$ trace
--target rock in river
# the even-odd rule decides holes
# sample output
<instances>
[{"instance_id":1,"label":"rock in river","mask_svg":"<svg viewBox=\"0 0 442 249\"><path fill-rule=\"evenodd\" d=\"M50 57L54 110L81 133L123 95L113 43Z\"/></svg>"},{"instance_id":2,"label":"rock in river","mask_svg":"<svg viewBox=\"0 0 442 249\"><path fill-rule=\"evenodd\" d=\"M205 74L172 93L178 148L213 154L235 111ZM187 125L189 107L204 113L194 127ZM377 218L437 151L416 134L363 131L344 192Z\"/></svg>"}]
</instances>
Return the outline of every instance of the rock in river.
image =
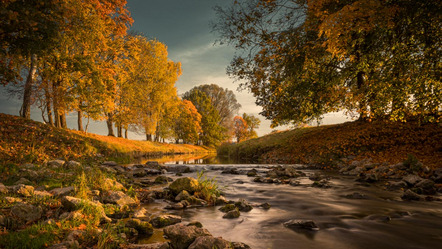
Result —
<instances>
[{"instance_id":1,"label":"rock in river","mask_svg":"<svg viewBox=\"0 0 442 249\"><path fill-rule=\"evenodd\" d=\"M198 188L198 182L196 179L189 177L184 177L176 179L173 183L170 184L169 188L174 195L178 195L181 191L185 190L191 194L193 194Z\"/></svg>"},{"instance_id":2,"label":"rock in river","mask_svg":"<svg viewBox=\"0 0 442 249\"><path fill-rule=\"evenodd\" d=\"M319 229L319 227L311 220L304 220L294 219L288 221L283 224L286 227L293 229L305 229L314 231L318 231Z\"/></svg>"},{"instance_id":3,"label":"rock in river","mask_svg":"<svg viewBox=\"0 0 442 249\"><path fill-rule=\"evenodd\" d=\"M160 228L176 224L181 222L182 218L180 216L172 215L161 215L156 217L151 220L151 224L156 228Z\"/></svg>"},{"instance_id":4,"label":"rock in river","mask_svg":"<svg viewBox=\"0 0 442 249\"><path fill-rule=\"evenodd\" d=\"M220 237L218 238L211 236L202 236L197 238L196 238L194 242L187 248L190 249L210 249L214 248L221 249L232 249L231 244L229 241L225 240Z\"/></svg>"},{"instance_id":5,"label":"rock in river","mask_svg":"<svg viewBox=\"0 0 442 249\"><path fill-rule=\"evenodd\" d=\"M163 229L164 233L170 240L170 244L172 248L177 249L186 249L195 241L197 237L206 236L211 236L210 232L206 229L193 226L186 226L179 224L169 226Z\"/></svg>"}]
</instances>

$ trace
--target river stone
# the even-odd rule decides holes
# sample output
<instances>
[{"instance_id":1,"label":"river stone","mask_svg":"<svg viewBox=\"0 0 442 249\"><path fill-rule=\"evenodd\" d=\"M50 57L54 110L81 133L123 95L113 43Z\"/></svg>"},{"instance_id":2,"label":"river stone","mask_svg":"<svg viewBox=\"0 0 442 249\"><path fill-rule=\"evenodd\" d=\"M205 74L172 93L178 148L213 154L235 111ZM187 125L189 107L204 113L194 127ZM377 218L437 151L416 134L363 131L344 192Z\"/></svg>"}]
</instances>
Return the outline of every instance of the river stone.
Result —
<instances>
[{"instance_id":1,"label":"river stone","mask_svg":"<svg viewBox=\"0 0 442 249\"><path fill-rule=\"evenodd\" d=\"M258 176L257 175L257 170L255 169L251 169L253 170L249 170L247 173L247 176L250 177Z\"/></svg>"},{"instance_id":2,"label":"river stone","mask_svg":"<svg viewBox=\"0 0 442 249\"><path fill-rule=\"evenodd\" d=\"M134 218L143 219L148 218L149 216L148 210L147 210L143 207L138 210L134 212L133 216Z\"/></svg>"},{"instance_id":3,"label":"river stone","mask_svg":"<svg viewBox=\"0 0 442 249\"><path fill-rule=\"evenodd\" d=\"M102 186L101 187L102 190L110 190L108 189L115 190L125 190L125 188L122 184L115 180L110 178L106 178L104 181Z\"/></svg>"},{"instance_id":4,"label":"river stone","mask_svg":"<svg viewBox=\"0 0 442 249\"><path fill-rule=\"evenodd\" d=\"M409 175L403 177L403 181L405 181L408 185L413 186L419 182L423 180L422 178L416 175L409 174Z\"/></svg>"},{"instance_id":5,"label":"river stone","mask_svg":"<svg viewBox=\"0 0 442 249\"><path fill-rule=\"evenodd\" d=\"M151 220L151 224L156 228L161 228L179 223L183 220L182 219L180 216L172 215L165 214L167 215L162 215L155 217Z\"/></svg>"},{"instance_id":6,"label":"river stone","mask_svg":"<svg viewBox=\"0 0 442 249\"><path fill-rule=\"evenodd\" d=\"M235 202L235 206L240 210L238 211L247 212L248 212L252 210L253 208L246 200L242 199L241 199L237 202Z\"/></svg>"},{"instance_id":7,"label":"river stone","mask_svg":"<svg viewBox=\"0 0 442 249\"><path fill-rule=\"evenodd\" d=\"M403 181L389 181L387 187L388 189L393 190L402 189L407 187L407 183Z\"/></svg>"},{"instance_id":8,"label":"river stone","mask_svg":"<svg viewBox=\"0 0 442 249\"><path fill-rule=\"evenodd\" d=\"M72 161L67 161L64 165L65 168L70 169L74 169L79 168L81 167L81 163L76 161L70 160Z\"/></svg>"},{"instance_id":9,"label":"river stone","mask_svg":"<svg viewBox=\"0 0 442 249\"><path fill-rule=\"evenodd\" d=\"M168 177L161 175L157 177L156 177L154 181L154 183L160 184L164 184L170 182L168 181L172 181L172 179Z\"/></svg>"},{"instance_id":10,"label":"river stone","mask_svg":"<svg viewBox=\"0 0 442 249\"><path fill-rule=\"evenodd\" d=\"M184 178L179 178L170 184L169 188L171 192L175 195L178 195L181 191L185 190L191 194L198 190L198 185L199 185L197 180L193 178L189 177L182 177Z\"/></svg>"},{"instance_id":11,"label":"river stone","mask_svg":"<svg viewBox=\"0 0 442 249\"><path fill-rule=\"evenodd\" d=\"M421 200L424 198L422 197L418 194L409 189L404 192L404 194L400 197L404 200Z\"/></svg>"},{"instance_id":12,"label":"river stone","mask_svg":"<svg viewBox=\"0 0 442 249\"><path fill-rule=\"evenodd\" d=\"M226 204L226 205L218 209L222 212L225 212L226 213L235 209L236 209L236 206L233 204Z\"/></svg>"},{"instance_id":13,"label":"river stone","mask_svg":"<svg viewBox=\"0 0 442 249\"><path fill-rule=\"evenodd\" d=\"M65 161L63 160L51 160L53 161L49 161L47 164L48 167L53 168L58 168L62 167L65 163Z\"/></svg>"},{"instance_id":14,"label":"river stone","mask_svg":"<svg viewBox=\"0 0 442 249\"><path fill-rule=\"evenodd\" d=\"M238 218L240 216L240 212L236 207L234 210L228 211L224 216L223 214L223 218L229 219Z\"/></svg>"},{"instance_id":15,"label":"river stone","mask_svg":"<svg viewBox=\"0 0 442 249\"><path fill-rule=\"evenodd\" d=\"M424 179L416 184L415 187L420 188L421 188L423 193L426 194L432 195L436 193L435 185L434 181L428 179Z\"/></svg>"},{"instance_id":16,"label":"river stone","mask_svg":"<svg viewBox=\"0 0 442 249\"><path fill-rule=\"evenodd\" d=\"M298 186L302 183L300 181L295 179L291 179L289 182L290 185L293 186Z\"/></svg>"},{"instance_id":17,"label":"river stone","mask_svg":"<svg viewBox=\"0 0 442 249\"><path fill-rule=\"evenodd\" d=\"M143 177L147 176L147 174L145 170L146 169L141 168L137 168L133 170L132 171L132 176L135 177Z\"/></svg>"},{"instance_id":18,"label":"river stone","mask_svg":"<svg viewBox=\"0 0 442 249\"><path fill-rule=\"evenodd\" d=\"M102 165L107 166L117 166L118 164L114 161L106 161L102 163Z\"/></svg>"},{"instance_id":19,"label":"river stone","mask_svg":"<svg viewBox=\"0 0 442 249\"><path fill-rule=\"evenodd\" d=\"M135 200L127 195L121 191L114 191L110 190L108 191L102 195L102 202L105 203L115 204L121 207L126 206L132 207L136 207L138 204Z\"/></svg>"},{"instance_id":20,"label":"river stone","mask_svg":"<svg viewBox=\"0 0 442 249\"><path fill-rule=\"evenodd\" d=\"M185 249L189 247L193 243L197 237L206 236L212 236L207 229L195 227L196 226L185 226L181 224L175 224L177 225L172 225L165 228L163 230L164 233L170 241L171 247L175 249Z\"/></svg>"},{"instance_id":21,"label":"river stone","mask_svg":"<svg viewBox=\"0 0 442 249\"><path fill-rule=\"evenodd\" d=\"M34 195L40 197L40 198L49 197L53 196L53 194L52 194L47 191L42 191L34 190Z\"/></svg>"},{"instance_id":22,"label":"river stone","mask_svg":"<svg viewBox=\"0 0 442 249\"><path fill-rule=\"evenodd\" d=\"M306 220L292 219L294 220L290 220L282 224L285 226L285 227L293 229L305 229L314 231L318 231L319 229L319 228L315 223L314 221L310 220Z\"/></svg>"},{"instance_id":23,"label":"river stone","mask_svg":"<svg viewBox=\"0 0 442 249\"><path fill-rule=\"evenodd\" d=\"M60 197L66 196L69 195L74 192L75 188L72 186L68 186L70 187L56 188L49 191L49 192L55 196Z\"/></svg>"},{"instance_id":24,"label":"river stone","mask_svg":"<svg viewBox=\"0 0 442 249\"><path fill-rule=\"evenodd\" d=\"M231 244L233 248L234 249L251 249L251 247L244 243L240 242L232 242Z\"/></svg>"},{"instance_id":25,"label":"river stone","mask_svg":"<svg viewBox=\"0 0 442 249\"><path fill-rule=\"evenodd\" d=\"M26 185L31 185L32 183L31 181L23 177L21 178L13 184L17 185L21 184Z\"/></svg>"},{"instance_id":26,"label":"river stone","mask_svg":"<svg viewBox=\"0 0 442 249\"><path fill-rule=\"evenodd\" d=\"M175 201L179 201L178 202L182 200L187 200L191 195L185 190L181 191L175 198Z\"/></svg>"},{"instance_id":27,"label":"river stone","mask_svg":"<svg viewBox=\"0 0 442 249\"><path fill-rule=\"evenodd\" d=\"M152 225L148 222L139 220L140 219L128 219L127 221L126 219L125 227L133 228L137 230L140 234L147 235L152 235L153 233L153 229Z\"/></svg>"},{"instance_id":28,"label":"river stone","mask_svg":"<svg viewBox=\"0 0 442 249\"><path fill-rule=\"evenodd\" d=\"M187 226L195 226L199 228L202 228L203 226L201 222L197 221L193 221L189 223L188 222Z\"/></svg>"},{"instance_id":29,"label":"river stone","mask_svg":"<svg viewBox=\"0 0 442 249\"><path fill-rule=\"evenodd\" d=\"M216 238L212 236L200 236L202 237L197 237L193 243L187 248L190 249L214 249L212 248L221 249L231 249L232 247L230 242L219 237Z\"/></svg>"},{"instance_id":30,"label":"river stone","mask_svg":"<svg viewBox=\"0 0 442 249\"><path fill-rule=\"evenodd\" d=\"M215 201L215 205L223 205L227 203L228 202L224 196L218 196L220 197L216 197Z\"/></svg>"},{"instance_id":31,"label":"river stone","mask_svg":"<svg viewBox=\"0 0 442 249\"><path fill-rule=\"evenodd\" d=\"M8 191L7 187L2 183L0 183L0 193L7 193Z\"/></svg>"},{"instance_id":32,"label":"river stone","mask_svg":"<svg viewBox=\"0 0 442 249\"><path fill-rule=\"evenodd\" d=\"M367 196L366 195L355 192L354 193L345 195L345 198L352 199L367 199Z\"/></svg>"},{"instance_id":33,"label":"river stone","mask_svg":"<svg viewBox=\"0 0 442 249\"><path fill-rule=\"evenodd\" d=\"M264 209L270 209L271 207L271 205L270 204L266 202L267 203L264 203L258 206Z\"/></svg>"},{"instance_id":34,"label":"river stone","mask_svg":"<svg viewBox=\"0 0 442 249\"><path fill-rule=\"evenodd\" d=\"M106 215L102 206L100 202L95 202L83 199L70 196L65 196L61 198L61 200L62 206L66 209L70 211L74 211L80 208L83 204L87 204L93 206L97 208L100 214L100 218L101 222L111 222L112 220L108 217Z\"/></svg>"},{"instance_id":35,"label":"river stone","mask_svg":"<svg viewBox=\"0 0 442 249\"><path fill-rule=\"evenodd\" d=\"M32 222L36 221L40 219L42 215L42 208L38 206L37 207L30 204L22 203L18 202L20 203L15 204L11 209L11 214L16 217L27 222Z\"/></svg>"},{"instance_id":36,"label":"river stone","mask_svg":"<svg viewBox=\"0 0 442 249\"><path fill-rule=\"evenodd\" d=\"M19 184L11 187L13 192L22 196L27 197L32 196L34 192L34 187L29 185Z\"/></svg>"}]
</instances>

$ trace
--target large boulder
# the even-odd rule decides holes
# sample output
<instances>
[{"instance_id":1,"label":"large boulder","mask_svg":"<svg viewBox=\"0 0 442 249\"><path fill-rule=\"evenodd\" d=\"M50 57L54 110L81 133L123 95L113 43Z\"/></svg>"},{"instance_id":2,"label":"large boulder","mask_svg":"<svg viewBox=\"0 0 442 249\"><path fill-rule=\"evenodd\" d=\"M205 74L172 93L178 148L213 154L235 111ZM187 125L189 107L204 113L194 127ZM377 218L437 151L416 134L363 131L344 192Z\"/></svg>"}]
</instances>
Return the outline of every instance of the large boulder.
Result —
<instances>
[{"instance_id":1,"label":"large boulder","mask_svg":"<svg viewBox=\"0 0 442 249\"><path fill-rule=\"evenodd\" d=\"M193 178L189 177L184 177L176 179L174 182L172 182L169 187L169 188L171 192L175 195L177 195L182 191L184 190L191 194L198 190L198 185L199 185L197 180Z\"/></svg>"},{"instance_id":2,"label":"large boulder","mask_svg":"<svg viewBox=\"0 0 442 249\"><path fill-rule=\"evenodd\" d=\"M211 236L203 236L196 238L194 242L187 248L190 249L211 249L215 248L220 249L231 249L233 248L230 242L219 237L218 238Z\"/></svg>"},{"instance_id":3,"label":"large boulder","mask_svg":"<svg viewBox=\"0 0 442 249\"><path fill-rule=\"evenodd\" d=\"M42 208L38 206L37 207L30 204L22 203L20 202L16 204L11 208L11 214L16 217L26 222L27 223L36 221L40 219L42 215Z\"/></svg>"},{"instance_id":4,"label":"large boulder","mask_svg":"<svg viewBox=\"0 0 442 249\"><path fill-rule=\"evenodd\" d=\"M132 207L136 207L138 204L135 200L127 195L121 191L110 191L112 190L108 191L102 195L102 202L105 203L115 204L121 207L126 206Z\"/></svg>"},{"instance_id":5,"label":"large boulder","mask_svg":"<svg viewBox=\"0 0 442 249\"><path fill-rule=\"evenodd\" d=\"M207 229L195 227L196 226L186 226L179 224L175 224L177 225L172 225L165 228L163 230L164 233L170 241L171 247L175 249L187 249L198 237L205 236L212 236Z\"/></svg>"},{"instance_id":6,"label":"large boulder","mask_svg":"<svg viewBox=\"0 0 442 249\"><path fill-rule=\"evenodd\" d=\"M165 214L167 215L162 215L155 217L151 220L151 224L156 228L161 228L179 223L183 220L182 219L180 216L172 215Z\"/></svg>"}]
</instances>

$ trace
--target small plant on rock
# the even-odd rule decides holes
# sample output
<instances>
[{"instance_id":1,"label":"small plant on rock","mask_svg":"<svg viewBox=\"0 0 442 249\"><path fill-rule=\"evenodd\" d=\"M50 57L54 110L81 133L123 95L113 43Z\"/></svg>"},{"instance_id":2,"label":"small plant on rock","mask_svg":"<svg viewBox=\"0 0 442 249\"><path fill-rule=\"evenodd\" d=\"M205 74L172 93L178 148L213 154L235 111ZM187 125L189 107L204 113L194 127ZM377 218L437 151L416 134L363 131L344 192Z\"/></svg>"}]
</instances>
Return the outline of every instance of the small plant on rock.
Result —
<instances>
[{"instance_id":1,"label":"small plant on rock","mask_svg":"<svg viewBox=\"0 0 442 249\"><path fill-rule=\"evenodd\" d=\"M197 177L198 185L198 189L195 193L195 197L196 196L205 200L210 204L212 204L216 201L216 197L220 197L221 191L214 177L209 179L204 175L205 173L206 172L202 171L198 173L198 179Z\"/></svg>"}]
</instances>

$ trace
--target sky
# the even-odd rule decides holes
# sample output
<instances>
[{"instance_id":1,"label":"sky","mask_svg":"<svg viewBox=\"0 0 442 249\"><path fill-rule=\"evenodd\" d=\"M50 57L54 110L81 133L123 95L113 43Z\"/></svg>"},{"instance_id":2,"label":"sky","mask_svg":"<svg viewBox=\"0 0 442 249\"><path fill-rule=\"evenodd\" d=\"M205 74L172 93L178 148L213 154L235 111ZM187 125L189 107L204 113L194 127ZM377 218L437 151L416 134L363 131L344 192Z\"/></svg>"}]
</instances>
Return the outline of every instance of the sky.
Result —
<instances>
[{"instance_id":1,"label":"sky","mask_svg":"<svg viewBox=\"0 0 442 249\"><path fill-rule=\"evenodd\" d=\"M255 98L247 91L237 91L238 82L226 75L226 69L234 55L234 49L226 45L214 44L218 34L211 32L210 22L215 20L215 12L212 8L217 5L226 6L234 0L128 0L128 8L134 21L130 30L140 32L151 39L155 39L167 45L169 57L172 61L181 62L183 73L176 84L178 94L182 94L195 86L206 84L215 84L233 91L238 101L242 106L238 114L246 113L255 115L261 119L261 125L257 132L260 137L271 132L270 121L259 115L261 107L255 105ZM18 115L20 107L20 100L5 97L5 88L0 87L0 112L9 114ZM340 113L332 113L325 116L322 123L327 124L350 121ZM107 135L107 129L104 122L90 122L89 131L98 134ZM76 129L76 117L73 113L67 117L68 128ZM31 118L38 121L42 121L40 111L34 108L31 114ZM145 139L144 135L131 133L128 138L135 139ZM282 130L289 127L279 127L275 129Z\"/></svg>"}]
</instances>

